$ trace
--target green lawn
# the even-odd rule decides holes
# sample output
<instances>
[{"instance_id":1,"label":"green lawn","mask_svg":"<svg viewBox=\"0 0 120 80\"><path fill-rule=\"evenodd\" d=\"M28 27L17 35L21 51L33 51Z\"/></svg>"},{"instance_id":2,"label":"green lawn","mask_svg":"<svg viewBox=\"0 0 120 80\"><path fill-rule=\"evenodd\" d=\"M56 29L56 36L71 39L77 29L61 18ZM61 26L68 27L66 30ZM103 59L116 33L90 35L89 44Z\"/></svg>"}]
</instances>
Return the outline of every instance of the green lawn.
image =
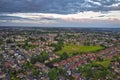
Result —
<instances>
[{"instance_id":1,"label":"green lawn","mask_svg":"<svg viewBox=\"0 0 120 80\"><path fill-rule=\"evenodd\" d=\"M76 70L77 73L81 73L81 76L84 77L88 78L88 80L91 78L94 78L94 80L97 80L101 78L101 80L106 80L106 76L113 76L113 74L112 74L111 70L109 69L110 63L111 63L111 59L106 59L102 61L94 61L94 62L85 65L82 65L78 67L78 70ZM93 69L95 69L93 70ZM93 68L94 67L94 68Z\"/></svg>"},{"instance_id":2,"label":"green lawn","mask_svg":"<svg viewBox=\"0 0 120 80\"><path fill-rule=\"evenodd\" d=\"M95 64L103 66L104 68L108 68L109 64L110 66L111 59L105 59L107 60L93 62L93 64Z\"/></svg>"},{"instance_id":3,"label":"green lawn","mask_svg":"<svg viewBox=\"0 0 120 80\"><path fill-rule=\"evenodd\" d=\"M82 53L80 52L85 53L99 50L104 49L104 47L98 46L84 46L69 44L71 45L63 45L65 46L61 49L63 50L61 50L56 53L61 54L64 52L69 53L67 54L78 53Z\"/></svg>"}]
</instances>

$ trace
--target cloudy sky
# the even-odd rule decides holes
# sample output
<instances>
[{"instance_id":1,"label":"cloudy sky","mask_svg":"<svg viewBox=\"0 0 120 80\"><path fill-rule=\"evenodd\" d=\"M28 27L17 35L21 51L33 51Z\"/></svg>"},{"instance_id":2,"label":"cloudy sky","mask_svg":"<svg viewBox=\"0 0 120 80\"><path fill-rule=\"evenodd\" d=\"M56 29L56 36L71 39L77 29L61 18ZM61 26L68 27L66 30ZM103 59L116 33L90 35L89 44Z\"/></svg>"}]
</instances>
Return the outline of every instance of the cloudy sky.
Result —
<instances>
[{"instance_id":1,"label":"cloudy sky","mask_svg":"<svg viewBox=\"0 0 120 80\"><path fill-rule=\"evenodd\" d=\"M120 0L0 0L0 26L31 26L50 27L114 27L119 27L120 29Z\"/></svg>"}]
</instances>

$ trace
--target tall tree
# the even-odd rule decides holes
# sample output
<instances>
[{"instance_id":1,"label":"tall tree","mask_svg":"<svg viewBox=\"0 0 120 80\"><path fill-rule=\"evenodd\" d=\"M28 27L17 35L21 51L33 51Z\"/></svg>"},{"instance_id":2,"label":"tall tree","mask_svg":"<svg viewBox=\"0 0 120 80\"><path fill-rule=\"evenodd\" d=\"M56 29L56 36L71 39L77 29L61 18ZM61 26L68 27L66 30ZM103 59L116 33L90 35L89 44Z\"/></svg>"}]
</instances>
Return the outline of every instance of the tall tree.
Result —
<instances>
[{"instance_id":1,"label":"tall tree","mask_svg":"<svg viewBox=\"0 0 120 80\"><path fill-rule=\"evenodd\" d=\"M49 73L48 74L48 75L50 79L51 80L56 80L58 76L57 71L54 67L53 69L51 69Z\"/></svg>"}]
</instances>

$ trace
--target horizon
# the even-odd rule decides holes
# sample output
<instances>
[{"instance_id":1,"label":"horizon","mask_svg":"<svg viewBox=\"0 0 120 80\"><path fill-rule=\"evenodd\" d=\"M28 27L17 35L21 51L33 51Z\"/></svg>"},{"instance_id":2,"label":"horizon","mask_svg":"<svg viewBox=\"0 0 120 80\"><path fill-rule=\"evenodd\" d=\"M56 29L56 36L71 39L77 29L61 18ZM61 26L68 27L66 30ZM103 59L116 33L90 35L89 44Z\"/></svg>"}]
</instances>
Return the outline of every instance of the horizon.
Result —
<instances>
[{"instance_id":1,"label":"horizon","mask_svg":"<svg viewBox=\"0 0 120 80\"><path fill-rule=\"evenodd\" d=\"M85 29L90 28L91 28L95 29L93 28L98 29L96 28L101 29L105 29L114 28L118 28L119 30L120 27L89 27L85 26L87 27L81 27L77 26L73 27L75 26L71 27L67 26L68 27L62 26L1 26L0 24L0 28L87 28Z\"/></svg>"},{"instance_id":2,"label":"horizon","mask_svg":"<svg viewBox=\"0 0 120 80\"><path fill-rule=\"evenodd\" d=\"M56 29L81 29L79 30L84 29L98 29L104 31L102 30L107 30L114 31L110 29L112 29L116 30L117 28L119 32L120 28L120 27L57 27L51 26L53 27L41 26L0 26L0 28L4 28L2 29L6 28L4 29L9 28L14 29L15 28L19 28L17 29L22 28L26 29L24 28L28 29L26 28L34 29L42 29L40 28L45 29L49 28L48 29L50 28L53 29L51 28Z\"/></svg>"}]
</instances>

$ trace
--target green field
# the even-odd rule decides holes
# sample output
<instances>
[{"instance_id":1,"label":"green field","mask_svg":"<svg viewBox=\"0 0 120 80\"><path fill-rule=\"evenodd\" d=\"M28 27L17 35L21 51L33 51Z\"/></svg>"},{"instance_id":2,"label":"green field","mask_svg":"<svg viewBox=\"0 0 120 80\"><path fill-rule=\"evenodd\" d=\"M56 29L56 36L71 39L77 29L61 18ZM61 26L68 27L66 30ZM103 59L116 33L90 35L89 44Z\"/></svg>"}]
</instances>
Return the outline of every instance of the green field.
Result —
<instances>
[{"instance_id":1,"label":"green field","mask_svg":"<svg viewBox=\"0 0 120 80\"><path fill-rule=\"evenodd\" d=\"M108 68L109 64L110 66L111 59L107 59L102 61L96 61L92 63L95 64L103 66L104 68Z\"/></svg>"},{"instance_id":2,"label":"green field","mask_svg":"<svg viewBox=\"0 0 120 80\"><path fill-rule=\"evenodd\" d=\"M57 54L61 54L65 52L69 54L78 53L84 53L96 51L104 49L104 47L98 46L85 46L75 45L69 44L71 45L64 45L64 47L62 47L62 50L58 51Z\"/></svg>"}]
</instances>

